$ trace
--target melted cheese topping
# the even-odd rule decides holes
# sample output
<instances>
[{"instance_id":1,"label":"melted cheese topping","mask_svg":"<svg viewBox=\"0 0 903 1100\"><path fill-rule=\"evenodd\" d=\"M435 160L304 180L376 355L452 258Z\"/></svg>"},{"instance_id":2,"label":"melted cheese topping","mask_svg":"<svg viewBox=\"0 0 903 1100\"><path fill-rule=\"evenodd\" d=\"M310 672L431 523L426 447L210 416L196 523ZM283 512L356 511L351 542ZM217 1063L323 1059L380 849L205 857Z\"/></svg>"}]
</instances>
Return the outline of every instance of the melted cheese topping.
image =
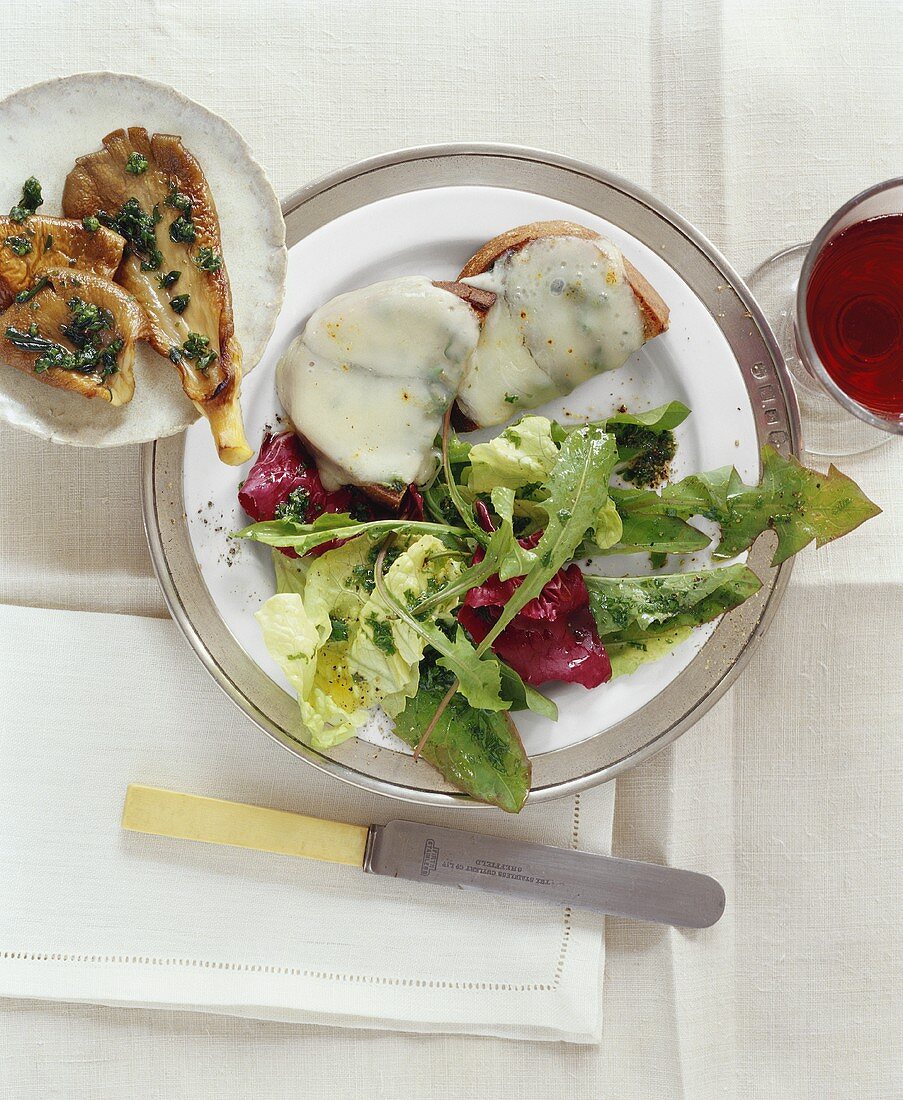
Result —
<instances>
[{"instance_id":1,"label":"melted cheese topping","mask_svg":"<svg viewBox=\"0 0 903 1100\"><path fill-rule=\"evenodd\" d=\"M470 306L450 292L434 287L426 277L412 276L385 281L338 296L317 309L277 366L277 391L281 403L297 429L314 450L324 486L423 483L431 477L436 467L435 441L445 413L458 391L466 363L479 339L479 321Z\"/></svg>"},{"instance_id":2,"label":"melted cheese topping","mask_svg":"<svg viewBox=\"0 0 903 1100\"><path fill-rule=\"evenodd\" d=\"M626 276L622 255L612 243L601 238L592 241L574 237L541 238L501 257L489 272L462 281L498 294L496 303L488 311L478 346L468 365L458 400L466 414L481 427L505 422L518 411L535 407L557 396L563 396L597 373L620 367L643 343L643 316Z\"/></svg>"}]
</instances>

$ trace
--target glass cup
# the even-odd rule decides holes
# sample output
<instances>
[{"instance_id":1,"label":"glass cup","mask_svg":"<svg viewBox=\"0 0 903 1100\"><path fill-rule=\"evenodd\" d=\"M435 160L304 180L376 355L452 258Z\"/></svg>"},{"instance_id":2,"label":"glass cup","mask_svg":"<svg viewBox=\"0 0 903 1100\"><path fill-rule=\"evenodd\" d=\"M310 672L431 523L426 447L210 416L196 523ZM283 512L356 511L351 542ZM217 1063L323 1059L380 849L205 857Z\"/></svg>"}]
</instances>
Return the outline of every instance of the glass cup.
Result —
<instances>
[{"instance_id":1,"label":"glass cup","mask_svg":"<svg viewBox=\"0 0 903 1100\"><path fill-rule=\"evenodd\" d=\"M903 434L903 417L868 407L849 395L828 372L813 342L807 314L807 299L813 272L825 248L842 232L854 224L888 215L903 214L903 177L898 177L872 186L849 200L828 220L812 242L781 250L755 269L747 282L771 324L793 379L801 410L804 449L812 456L837 457L866 452L890 440L894 434Z\"/></svg>"}]
</instances>

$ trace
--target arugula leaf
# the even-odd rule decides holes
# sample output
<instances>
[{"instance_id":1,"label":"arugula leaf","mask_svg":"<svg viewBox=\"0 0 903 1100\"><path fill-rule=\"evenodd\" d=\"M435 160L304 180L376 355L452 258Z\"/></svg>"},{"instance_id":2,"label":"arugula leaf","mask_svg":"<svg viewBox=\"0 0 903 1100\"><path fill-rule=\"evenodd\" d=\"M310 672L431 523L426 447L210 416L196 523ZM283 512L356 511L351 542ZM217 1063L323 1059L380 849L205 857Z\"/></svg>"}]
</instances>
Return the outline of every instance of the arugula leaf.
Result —
<instances>
[{"instance_id":1,"label":"arugula leaf","mask_svg":"<svg viewBox=\"0 0 903 1100\"><path fill-rule=\"evenodd\" d=\"M505 696L511 700L510 709L514 711L529 709L553 721L558 719L558 709L555 703L533 687L523 681L518 673L505 662L499 658L498 662L500 667L502 691Z\"/></svg>"},{"instance_id":2,"label":"arugula leaf","mask_svg":"<svg viewBox=\"0 0 903 1100\"><path fill-rule=\"evenodd\" d=\"M691 475L657 493L636 490L611 492L622 515L624 506L632 515L661 524L661 520L684 520L698 514L720 523L722 536L712 555L717 559L731 558L750 547L760 533L772 527L780 540L771 565L779 565L814 540L820 546L851 531L881 511L852 480L831 465L826 475L803 467L794 456L781 456L770 444L762 448L762 479L758 485L746 486L733 466L702 474ZM645 543L641 548L677 552L668 545Z\"/></svg>"},{"instance_id":3,"label":"arugula leaf","mask_svg":"<svg viewBox=\"0 0 903 1100\"><path fill-rule=\"evenodd\" d=\"M643 664L660 659L669 653L692 634L693 626L678 626L649 632L642 640L606 641L606 648L612 668L612 679L632 673Z\"/></svg>"},{"instance_id":4,"label":"arugula leaf","mask_svg":"<svg viewBox=\"0 0 903 1100\"><path fill-rule=\"evenodd\" d=\"M690 553L703 549L710 544L710 538L675 514L659 494L648 490L611 488L610 493L622 522L622 531L619 541L610 547L608 552L619 554L641 552Z\"/></svg>"},{"instance_id":5,"label":"arugula leaf","mask_svg":"<svg viewBox=\"0 0 903 1100\"><path fill-rule=\"evenodd\" d=\"M544 503L549 517L545 530L535 550L536 562L505 606L500 617L477 648L478 653L484 652L525 605L540 593L545 585L573 556L596 520L608 497L608 483L617 458L616 446L613 437L592 426L586 426L573 431L564 442L547 482L548 498Z\"/></svg>"},{"instance_id":6,"label":"arugula leaf","mask_svg":"<svg viewBox=\"0 0 903 1100\"><path fill-rule=\"evenodd\" d=\"M710 621L754 595L762 585L759 579L744 563L709 570L655 576L615 578L585 575L591 608L600 636L607 647L611 641L642 641L648 638L650 630L698 625Z\"/></svg>"},{"instance_id":7,"label":"arugula leaf","mask_svg":"<svg viewBox=\"0 0 903 1100\"><path fill-rule=\"evenodd\" d=\"M337 539L351 539L360 535L379 536L399 531L407 535L430 534L469 537L464 528L436 523L399 518L362 522L355 519L348 513L323 513L311 523L303 524L286 517L252 524L231 536L237 538L248 538L275 547L290 547L302 555L322 544Z\"/></svg>"},{"instance_id":8,"label":"arugula leaf","mask_svg":"<svg viewBox=\"0 0 903 1100\"><path fill-rule=\"evenodd\" d=\"M449 638L435 622L415 617L414 613L397 601L388 590L381 572L382 563L378 559L374 575L376 589L389 610L406 624L439 654L438 663L453 674L459 682L458 690L472 706L491 711L507 710L511 703L501 698L501 675L498 660L493 656L483 658L474 648L461 627L457 627L454 638Z\"/></svg>"},{"instance_id":9,"label":"arugula leaf","mask_svg":"<svg viewBox=\"0 0 903 1100\"><path fill-rule=\"evenodd\" d=\"M429 625L425 633L430 643L440 654L436 664L452 673L458 680L458 690L473 707L489 710L507 710L510 706L510 701L501 698L501 675L498 661L494 658L484 659L479 657L463 629L458 625L453 639L447 638L445 634Z\"/></svg>"},{"instance_id":10,"label":"arugula leaf","mask_svg":"<svg viewBox=\"0 0 903 1100\"><path fill-rule=\"evenodd\" d=\"M446 413L443 423L442 446L442 467L445 478L445 487L449 500L472 536L478 543L485 544L487 540L487 534L475 520L472 496L469 500L463 495L456 479L452 468L448 444L450 431L449 422L451 408Z\"/></svg>"},{"instance_id":11,"label":"arugula leaf","mask_svg":"<svg viewBox=\"0 0 903 1100\"><path fill-rule=\"evenodd\" d=\"M456 693L451 698L421 750L421 755L458 789L476 799L499 807L507 812L517 813L523 806L531 785L531 766L516 728L507 713L472 709L461 695ZM412 748L418 744L451 683L451 677L443 669L422 672L419 693L407 702L405 708L395 719L395 733Z\"/></svg>"},{"instance_id":12,"label":"arugula leaf","mask_svg":"<svg viewBox=\"0 0 903 1100\"><path fill-rule=\"evenodd\" d=\"M616 425L630 425L642 427L658 432L669 431L680 425L690 414L690 409L680 401L673 401L641 413L633 413L627 412L614 414L599 424L607 431L613 431Z\"/></svg>"}]
</instances>

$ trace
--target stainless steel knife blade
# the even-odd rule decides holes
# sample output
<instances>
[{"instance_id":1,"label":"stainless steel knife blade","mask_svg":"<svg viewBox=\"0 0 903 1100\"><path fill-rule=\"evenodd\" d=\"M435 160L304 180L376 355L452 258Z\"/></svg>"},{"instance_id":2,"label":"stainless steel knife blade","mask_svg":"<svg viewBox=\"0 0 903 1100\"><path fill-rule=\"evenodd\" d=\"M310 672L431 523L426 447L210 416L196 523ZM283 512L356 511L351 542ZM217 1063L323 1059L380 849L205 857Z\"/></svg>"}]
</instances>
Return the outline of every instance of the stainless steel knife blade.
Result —
<instances>
[{"instance_id":1,"label":"stainless steel knife blade","mask_svg":"<svg viewBox=\"0 0 903 1100\"><path fill-rule=\"evenodd\" d=\"M363 867L366 872L415 881L482 890L589 909L604 913L683 927L702 928L715 924L724 912L725 894L719 883L707 875L656 864L617 858L395 819L382 826L371 826Z\"/></svg>"}]
</instances>

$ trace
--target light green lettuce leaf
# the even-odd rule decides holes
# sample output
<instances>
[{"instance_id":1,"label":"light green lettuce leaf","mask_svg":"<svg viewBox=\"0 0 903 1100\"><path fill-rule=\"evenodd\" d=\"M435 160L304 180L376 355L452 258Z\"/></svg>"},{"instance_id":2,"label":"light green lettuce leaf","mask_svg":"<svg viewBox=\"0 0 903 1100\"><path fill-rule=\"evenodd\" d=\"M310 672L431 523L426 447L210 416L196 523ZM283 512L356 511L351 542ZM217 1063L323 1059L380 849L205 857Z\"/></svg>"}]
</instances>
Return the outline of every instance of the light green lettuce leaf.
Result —
<instances>
[{"instance_id":1,"label":"light green lettuce leaf","mask_svg":"<svg viewBox=\"0 0 903 1100\"><path fill-rule=\"evenodd\" d=\"M352 736L368 719L373 700L363 686L352 683L340 646L323 645L323 634L330 632L329 615L323 622L312 618L299 594L289 592L271 596L256 614L268 650L297 692L302 721L315 748L329 748Z\"/></svg>"},{"instance_id":2,"label":"light green lettuce leaf","mask_svg":"<svg viewBox=\"0 0 903 1100\"><path fill-rule=\"evenodd\" d=\"M392 716L404 707L405 700L416 693L419 679L419 666L426 642L421 632L415 629L389 605L375 587L360 612L358 629L354 633L349 648L349 665L354 673L363 676L380 696L383 709ZM453 583L462 570L460 560L447 556L447 548L434 536L423 536L398 555L384 574L385 588L398 605L409 607L417 604L429 591L441 592L445 586ZM432 619L450 619L449 612L455 601L447 599L433 609Z\"/></svg>"},{"instance_id":3,"label":"light green lettuce leaf","mask_svg":"<svg viewBox=\"0 0 903 1100\"><path fill-rule=\"evenodd\" d=\"M520 545L513 533L513 525L515 502L515 491L509 487L498 486L491 491L490 499L501 521L499 528L492 536L486 550L486 561L492 559L498 566L492 571L497 573L502 581L526 574L535 563L535 554Z\"/></svg>"},{"instance_id":4,"label":"light green lettuce leaf","mask_svg":"<svg viewBox=\"0 0 903 1100\"><path fill-rule=\"evenodd\" d=\"M385 578L376 576L376 588L388 608L426 643L439 653L439 663L458 679L458 690L472 706L492 711L508 710L511 702L501 696L501 674L498 661L491 655L480 657L460 627L456 628L454 636L450 638L428 614L415 617L413 610L391 592Z\"/></svg>"},{"instance_id":5,"label":"light green lettuce leaf","mask_svg":"<svg viewBox=\"0 0 903 1100\"><path fill-rule=\"evenodd\" d=\"M621 540L623 532L623 524L614 501L609 497L597 512L592 525L593 538L592 539L594 552L607 550L617 544Z\"/></svg>"},{"instance_id":6,"label":"light green lettuce leaf","mask_svg":"<svg viewBox=\"0 0 903 1100\"><path fill-rule=\"evenodd\" d=\"M558 446L552 437L552 422L541 416L527 416L488 442L475 445L470 450L470 467L467 484L475 493L490 492L493 488L502 487L516 490L532 484L545 482L558 457Z\"/></svg>"},{"instance_id":7,"label":"light green lettuce leaf","mask_svg":"<svg viewBox=\"0 0 903 1100\"><path fill-rule=\"evenodd\" d=\"M291 558L274 548L272 552L272 558L276 582L276 593L292 592L303 594L304 587L309 569L313 562L312 558Z\"/></svg>"},{"instance_id":8,"label":"light green lettuce leaf","mask_svg":"<svg viewBox=\"0 0 903 1100\"><path fill-rule=\"evenodd\" d=\"M397 713L417 690L424 640L389 612L373 588L373 548L368 538L358 538L331 550L306 567L280 566L280 583L292 589L270 598L257 613L267 647L297 691L302 719L315 748L328 748L354 735L378 704L390 714ZM426 535L404 548L385 573L385 582L401 601L420 599L431 588L452 581L462 566L439 539Z\"/></svg>"}]
</instances>

